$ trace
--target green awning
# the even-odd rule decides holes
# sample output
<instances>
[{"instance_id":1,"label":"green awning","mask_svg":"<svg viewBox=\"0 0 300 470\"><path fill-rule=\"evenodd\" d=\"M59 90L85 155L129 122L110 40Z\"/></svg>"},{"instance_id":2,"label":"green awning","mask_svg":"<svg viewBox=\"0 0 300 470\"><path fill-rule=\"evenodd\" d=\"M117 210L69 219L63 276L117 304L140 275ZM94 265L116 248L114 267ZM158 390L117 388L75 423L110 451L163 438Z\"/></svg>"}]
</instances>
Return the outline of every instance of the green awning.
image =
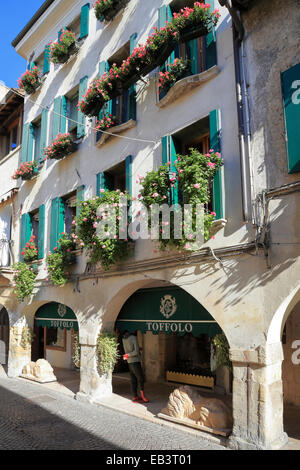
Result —
<instances>
[{"instance_id":1,"label":"green awning","mask_svg":"<svg viewBox=\"0 0 300 470\"><path fill-rule=\"evenodd\" d=\"M182 289L175 287L164 288L144 289L138 291L130 297L124 305L118 317L116 324L116 328L122 332L126 330L133 332L137 330L143 333L150 331L154 334L161 332L169 335L175 333L181 335L188 333L198 336L205 333L211 337L223 332L218 324L204 307L194 298Z\"/></svg>"},{"instance_id":2,"label":"green awning","mask_svg":"<svg viewBox=\"0 0 300 470\"><path fill-rule=\"evenodd\" d=\"M44 305L37 310L35 318L35 322L36 326L40 327L57 328L70 330L71 328L78 332L78 322L76 317L73 311L68 307L64 305L55 302L51 302Z\"/></svg>"}]
</instances>

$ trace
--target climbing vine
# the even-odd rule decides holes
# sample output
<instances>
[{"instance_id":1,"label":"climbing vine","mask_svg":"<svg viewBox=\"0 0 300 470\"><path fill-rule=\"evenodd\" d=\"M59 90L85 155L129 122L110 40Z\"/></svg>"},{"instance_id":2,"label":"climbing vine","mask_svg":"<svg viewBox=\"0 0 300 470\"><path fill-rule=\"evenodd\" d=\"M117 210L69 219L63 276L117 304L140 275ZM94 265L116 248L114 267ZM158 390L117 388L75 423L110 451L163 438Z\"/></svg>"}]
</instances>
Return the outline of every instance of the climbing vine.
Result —
<instances>
[{"instance_id":1,"label":"climbing vine","mask_svg":"<svg viewBox=\"0 0 300 470\"><path fill-rule=\"evenodd\" d=\"M104 374L108 374L112 372L117 361L119 357L118 350L118 343L116 337L112 333L104 332L99 335L97 342L97 353L98 371L100 375Z\"/></svg>"},{"instance_id":2,"label":"climbing vine","mask_svg":"<svg viewBox=\"0 0 300 470\"><path fill-rule=\"evenodd\" d=\"M13 279L13 284L14 291L19 301L23 302L25 298L30 297L33 291L34 287L34 283L36 278L36 274L33 269L33 268L29 266L23 262L19 262L13 265L14 276Z\"/></svg>"},{"instance_id":3,"label":"climbing vine","mask_svg":"<svg viewBox=\"0 0 300 470\"><path fill-rule=\"evenodd\" d=\"M229 350L230 349L229 344L225 335L225 334L222 333L215 336L214 340L213 338L213 343L216 349L216 355L217 367L219 366L223 366L227 367L231 372L232 370L232 362L230 361Z\"/></svg>"}]
</instances>

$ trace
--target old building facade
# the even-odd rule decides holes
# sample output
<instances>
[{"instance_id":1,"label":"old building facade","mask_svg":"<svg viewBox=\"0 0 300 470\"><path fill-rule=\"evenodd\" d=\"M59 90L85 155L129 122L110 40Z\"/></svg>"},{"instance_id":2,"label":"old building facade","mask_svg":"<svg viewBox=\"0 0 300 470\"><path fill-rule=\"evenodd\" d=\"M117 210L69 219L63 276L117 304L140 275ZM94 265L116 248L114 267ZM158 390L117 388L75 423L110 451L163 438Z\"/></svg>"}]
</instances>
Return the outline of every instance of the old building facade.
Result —
<instances>
[{"instance_id":1,"label":"old building facade","mask_svg":"<svg viewBox=\"0 0 300 470\"><path fill-rule=\"evenodd\" d=\"M145 43L154 26L164 27L169 15L194 2L130 0L110 22L97 21L92 6L83 1L47 0L13 43L18 53L27 60L29 69L36 65L42 70L43 80L38 90L25 99L22 155L20 161L37 161L40 168L37 178L22 182L14 199L16 223L13 234L14 254L17 260L27 238L36 233L39 240L39 271L33 294L26 302L18 303L2 270L0 302L8 312L12 335L7 370L11 377L19 375L28 358L44 357L56 367L72 367L72 330L78 331L81 354L79 399L94 401L112 392L111 377L98 372L96 353L97 338L101 331L113 331L124 322L140 322L139 334L147 380L164 381L166 370L178 367L178 356L182 368L210 366L208 351L204 359L198 354L218 331L223 331L229 343L233 370L232 396L234 425L228 444L234 448L279 448L287 441L283 425L283 388L285 398L299 406L299 399L293 388L299 379L298 368L291 361L291 346L297 338L297 305L300 299L297 209L297 155L292 157L286 149L282 99L282 74L299 63L299 53L287 31L294 28L296 38L299 8L290 0L285 5L286 22L281 22L282 7L268 1L223 3L212 40L215 53L211 55L211 38L199 39L190 46L181 46L180 54L189 52L193 67L190 75L177 82L165 96L159 95L156 69L136 84L136 101L133 106L126 94L114 102L114 111L120 120L112 135L94 133L95 119L85 119L75 106L93 78L129 55L134 44ZM131 257L107 271L90 265L85 251L76 251L76 263L71 269L70 281L63 287L54 287L48 279L45 269L45 257L54 247L60 231L69 231L78 202L100 195L101 189L127 189L136 199L140 191L139 175L145 175L172 157L172 148L177 146L176 151L182 153L193 145L205 152L212 146L221 150L224 163L212 192L212 206L216 214L215 235L195 253L156 253L155 244L149 240L137 240ZM55 41L66 26L76 33L80 49L63 64L49 63L48 41ZM59 131L73 134L77 147L73 153L61 161L43 160L43 148L54 140ZM31 350L23 349L17 341L25 324L35 329L37 339ZM175 320L167 328L162 316L163 301L176 302L177 313L171 308ZM217 385L230 393L231 387L223 372L216 376ZM188 349L178 333L193 333ZM274 37L277 22L285 43ZM287 318L286 339L282 346L282 334ZM293 167L287 166L287 158L293 162Z\"/></svg>"}]
</instances>

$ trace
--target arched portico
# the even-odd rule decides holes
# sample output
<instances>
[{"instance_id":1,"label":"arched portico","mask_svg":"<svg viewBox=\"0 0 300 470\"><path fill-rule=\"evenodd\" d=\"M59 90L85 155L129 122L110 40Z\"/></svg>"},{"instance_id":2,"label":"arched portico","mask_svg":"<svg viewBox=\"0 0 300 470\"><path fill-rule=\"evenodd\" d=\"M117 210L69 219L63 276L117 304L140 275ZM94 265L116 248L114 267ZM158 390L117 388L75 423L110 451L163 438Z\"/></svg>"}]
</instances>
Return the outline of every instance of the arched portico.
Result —
<instances>
[{"instance_id":1,"label":"arched portico","mask_svg":"<svg viewBox=\"0 0 300 470\"><path fill-rule=\"evenodd\" d=\"M283 416L281 416L282 425L285 431L292 437L300 439L300 366L300 286L297 286L284 300L278 308L273 317L268 330L267 341L273 344L280 344L283 351L283 361L280 370L280 377L282 385L281 407L283 408Z\"/></svg>"}]
</instances>

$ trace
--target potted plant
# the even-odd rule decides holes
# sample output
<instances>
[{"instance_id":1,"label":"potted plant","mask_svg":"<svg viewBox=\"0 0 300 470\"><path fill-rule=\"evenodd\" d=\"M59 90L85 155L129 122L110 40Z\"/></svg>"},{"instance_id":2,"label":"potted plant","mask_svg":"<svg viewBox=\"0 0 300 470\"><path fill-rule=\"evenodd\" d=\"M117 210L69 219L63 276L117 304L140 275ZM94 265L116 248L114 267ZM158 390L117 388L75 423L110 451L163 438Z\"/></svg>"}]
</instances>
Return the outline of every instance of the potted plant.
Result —
<instances>
[{"instance_id":1,"label":"potted plant","mask_svg":"<svg viewBox=\"0 0 300 470\"><path fill-rule=\"evenodd\" d=\"M73 140L69 133L65 133L63 134L58 134L56 138L53 143L48 146L44 149L45 160L48 159L54 159L59 160L63 158L77 150L77 144Z\"/></svg>"},{"instance_id":2,"label":"potted plant","mask_svg":"<svg viewBox=\"0 0 300 470\"><path fill-rule=\"evenodd\" d=\"M190 233L186 233L184 226L180 238L175 234L177 227L175 225L175 218L172 218L167 228L164 224L161 217L159 221L159 246L160 250L170 249L174 248L182 252L189 250L195 251L199 249L199 243L194 240L194 233L196 229L197 213L197 205L205 206L210 202L209 183L219 169L224 164L220 154L212 150L207 154L201 154L197 149L190 149L190 153L182 156L178 154L177 159L174 163L175 171L171 172L169 168L171 163L161 166L158 170L150 172L140 180L142 187L139 197L145 206L149 209L156 204L160 205L168 203L173 204L173 194L176 189L182 196L182 204L190 204L191 210L190 219L187 225L190 229ZM216 214L213 212L206 211L203 215L203 241L207 241L211 237L210 232L211 226ZM149 228L151 228L151 216L149 219ZM170 236L165 236L166 232L170 232Z\"/></svg>"},{"instance_id":3,"label":"potted plant","mask_svg":"<svg viewBox=\"0 0 300 470\"><path fill-rule=\"evenodd\" d=\"M94 5L94 9L95 13L97 19L101 21L105 20L106 21L110 21L126 4L130 0L97 0Z\"/></svg>"},{"instance_id":4,"label":"potted plant","mask_svg":"<svg viewBox=\"0 0 300 470\"><path fill-rule=\"evenodd\" d=\"M21 78L18 81L19 88L23 89L26 93L30 95L30 94L34 93L41 84L41 73L38 67L34 66L31 70L27 70L26 72L22 74Z\"/></svg>"},{"instance_id":5,"label":"potted plant","mask_svg":"<svg viewBox=\"0 0 300 470\"><path fill-rule=\"evenodd\" d=\"M20 178L23 180L29 180L31 179L38 174L38 169L36 160L31 162L26 162L22 163L12 176L12 179L16 179Z\"/></svg>"},{"instance_id":6,"label":"potted plant","mask_svg":"<svg viewBox=\"0 0 300 470\"><path fill-rule=\"evenodd\" d=\"M23 262L19 262L15 264L14 263L13 268L14 274L12 286L17 297L20 302L24 301L24 299L32 294L36 277L36 273L34 272L33 268L29 266Z\"/></svg>"},{"instance_id":7,"label":"potted plant","mask_svg":"<svg viewBox=\"0 0 300 470\"><path fill-rule=\"evenodd\" d=\"M115 335L107 332L103 332L98 336L97 343L97 365L99 375L110 375L113 371L119 357L118 348L118 343Z\"/></svg>"},{"instance_id":8,"label":"potted plant","mask_svg":"<svg viewBox=\"0 0 300 470\"><path fill-rule=\"evenodd\" d=\"M21 253L24 258L25 263L26 262L30 262L34 261L38 259L38 250L34 240L35 240L35 236L33 235L32 235L29 241L30 242L27 242L22 252Z\"/></svg>"},{"instance_id":9,"label":"potted plant","mask_svg":"<svg viewBox=\"0 0 300 470\"><path fill-rule=\"evenodd\" d=\"M78 46L76 42L76 34L68 29L64 29L61 34L59 40L54 42L50 42L48 45L50 46L50 59L54 64L64 63L68 60L70 56L74 54L78 50Z\"/></svg>"},{"instance_id":10,"label":"potted plant","mask_svg":"<svg viewBox=\"0 0 300 470\"><path fill-rule=\"evenodd\" d=\"M74 263L76 259L74 253L73 253L76 248L76 245L72 238L69 238L68 234L63 232L60 237L58 241L53 253L50 252L46 259L46 263L48 272L48 276L54 285L61 286L65 285L67 282L70 274L69 271L69 267Z\"/></svg>"},{"instance_id":11,"label":"potted plant","mask_svg":"<svg viewBox=\"0 0 300 470\"><path fill-rule=\"evenodd\" d=\"M160 91L167 93L172 86L180 79L186 75L189 70L189 61L182 58L176 58L172 64L168 64L166 68L168 69L164 72L159 72L159 85Z\"/></svg>"},{"instance_id":12,"label":"potted plant","mask_svg":"<svg viewBox=\"0 0 300 470\"><path fill-rule=\"evenodd\" d=\"M122 213L122 209L120 206L124 199L129 203L129 195L118 190L111 191L105 190L101 190L101 197L95 197L89 200L81 202L80 207L80 214L75 219L75 233L72 235L74 240L81 246L87 249L90 256L90 262L93 264L100 262L104 270L109 270L111 266L115 264L121 260L126 258L132 253L133 245L129 240L120 238L119 233ZM111 221L116 227L116 235L107 233L104 237L97 236L97 224L104 220L108 225ZM101 215L97 214L101 205L102 211ZM106 207L113 207L114 210L102 209Z\"/></svg>"},{"instance_id":13,"label":"potted plant","mask_svg":"<svg viewBox=\"0 0 300 470\"><path fill-rule=\"evenodd\" d=\"M97 121L95 129L96 129L96 132L105 130L113 127L117 125L119 125L118 124L116 116L110 114L108 115L104 115L102 119Z\"/></svg>"},{"instance_id":14,"label":"potted plant","mask_svg":"<svg viewBox=\"0 0 300 470\"><path fill-rule=\"evenodd\" d=\"M211 29L217 22L220 16L218 8L211 12L210 11L210 4L195 2L193 8L186 7L180 10L180 13L174 13L172 23L176 28L180 35L180 41L185 42L191 40L204 35L208 33Z\"/></svg>"}]
</instances>

